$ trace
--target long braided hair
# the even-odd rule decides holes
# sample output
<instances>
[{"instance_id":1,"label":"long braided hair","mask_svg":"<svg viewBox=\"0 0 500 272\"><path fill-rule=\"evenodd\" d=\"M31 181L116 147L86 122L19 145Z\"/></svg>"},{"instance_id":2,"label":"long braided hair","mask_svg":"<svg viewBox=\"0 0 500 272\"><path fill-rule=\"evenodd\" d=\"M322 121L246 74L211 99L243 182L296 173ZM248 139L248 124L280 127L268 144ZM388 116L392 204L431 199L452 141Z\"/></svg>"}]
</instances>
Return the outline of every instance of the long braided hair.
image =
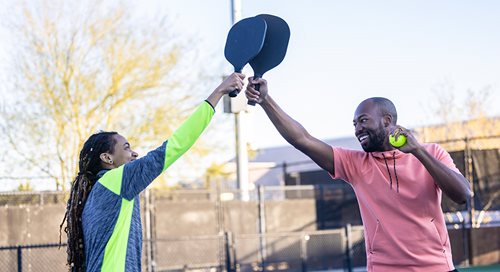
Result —
<instances>
[{"instance_id":1,"label":"long braided hair","mask_svg":"<svg viewBox=\"0 0 500 272\"><path fill-rule=\"evenodd\" d=\"M107 152L114 153L114 146L116 142L113 137L117 132L100 132L90 136L84 144L79 156L79 171L72 184L65 215L60 226L60 246L62 230L65 221L68 223L64 229L67 235L67 264L69 267L69 271L74 271L76 272L85 271L85 252L83 239L82 218L83 209L88 196L97 179L98 172L103 169L101 162L100 155Z\"/></svg>"}]
</instances>

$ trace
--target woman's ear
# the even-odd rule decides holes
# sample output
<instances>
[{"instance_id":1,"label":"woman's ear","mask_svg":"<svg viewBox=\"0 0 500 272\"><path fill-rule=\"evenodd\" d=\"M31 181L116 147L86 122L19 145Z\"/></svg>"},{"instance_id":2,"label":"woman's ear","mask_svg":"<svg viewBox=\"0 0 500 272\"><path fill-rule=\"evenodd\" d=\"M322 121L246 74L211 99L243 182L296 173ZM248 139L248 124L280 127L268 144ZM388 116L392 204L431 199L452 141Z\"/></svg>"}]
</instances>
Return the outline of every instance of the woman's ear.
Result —
<instances>
[{"instance_id":1,"label":"woman's ear","mask_svg":"<svg viewBox=\"0 0 500 272\"><path fill-rule=\"evenodd\" d=\"M102 153L100 156L101 161L105 164L113 165L113 161L111 155L108 153Z\"/></svg>"}]
</instances>

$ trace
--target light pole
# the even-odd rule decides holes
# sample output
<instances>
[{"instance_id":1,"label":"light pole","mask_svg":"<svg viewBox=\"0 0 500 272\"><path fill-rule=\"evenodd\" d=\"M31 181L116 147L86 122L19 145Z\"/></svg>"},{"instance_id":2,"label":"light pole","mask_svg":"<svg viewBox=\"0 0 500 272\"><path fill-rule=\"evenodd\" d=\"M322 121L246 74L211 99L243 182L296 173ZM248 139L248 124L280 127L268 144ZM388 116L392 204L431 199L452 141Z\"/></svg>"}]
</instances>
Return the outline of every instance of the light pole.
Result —
<instances>
[{"instance_id":1,"label":"light pole","mask_svg":"<svg viewBox=\"0 0 500 272\"><path fill-rule=\"evenodd\" d=\"M249 186L248 163L248 154L247 145L248 141L246 135L247 114L246 109L247 102L245 97L243 94L239 94L236 98L231 98L227 94L225 98L229 105L229 111L225 108L225 112L229 112L234 113L235 119L235 130L236 152L237 187L241 192L241 199L245 201L249 201ZM231 24L233 25L241 19L241 0L231 0Z\"/></svg>"}]
</instances>

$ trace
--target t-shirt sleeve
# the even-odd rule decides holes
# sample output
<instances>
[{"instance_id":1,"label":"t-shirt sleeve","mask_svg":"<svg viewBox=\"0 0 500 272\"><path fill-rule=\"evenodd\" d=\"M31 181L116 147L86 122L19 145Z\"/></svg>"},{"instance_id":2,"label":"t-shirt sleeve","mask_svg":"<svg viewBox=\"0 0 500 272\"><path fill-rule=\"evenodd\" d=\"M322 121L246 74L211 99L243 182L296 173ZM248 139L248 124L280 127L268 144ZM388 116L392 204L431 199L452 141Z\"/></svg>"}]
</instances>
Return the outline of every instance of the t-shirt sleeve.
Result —
<instances>
[{"instance_id":1,"label":"t-shirt sleeve","mask_svg":"<svg viewBox=\"0 0 500 272\"><path fill-rule=\"evenodd\" d=\"M353 169L353 161L352 157L353 155L352 150L349 150L338 147L333 147L334 163L334 172L333 176L330 172L330 176L334 179L341 179L347 182L352 183L351 178Z\"/></svg>"},{"instance_id":2,"label":"t-shirt sleeve","mask_svg":"<svg viewBox=\"0 0 500 272\"><path fill-rule=\"evenodd\" d=\"M457 168L450 155L447 151L443 149L440 145L436 144L432 144L431 146L433 151L433 156L434 154L435 158L454 171L458 173L460 173L459 169Z\"/></svg>"}]
</instances>

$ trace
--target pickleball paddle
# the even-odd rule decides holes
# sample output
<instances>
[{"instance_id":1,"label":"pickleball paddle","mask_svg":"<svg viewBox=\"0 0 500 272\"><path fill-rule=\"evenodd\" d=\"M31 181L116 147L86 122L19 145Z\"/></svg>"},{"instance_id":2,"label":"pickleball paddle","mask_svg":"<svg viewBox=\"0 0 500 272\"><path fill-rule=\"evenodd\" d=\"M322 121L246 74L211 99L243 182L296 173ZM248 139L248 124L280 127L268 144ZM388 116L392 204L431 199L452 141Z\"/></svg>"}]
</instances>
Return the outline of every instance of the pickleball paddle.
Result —
<instances>
[{"instance_id":1,"label":"pickleball paddle","mask_svg":"<svg viewBox=\"0 0 500 272\"><path fill-rule=\"evenodd\" d=\"M290 29L287 23L282 18L272 15L266 14L256 15L257 18L261 18L265 20L267 27L264 43L259 53L249 61L249 63L254 71L254 79L260 78L268 71L280 64L283 60L286 54L290 35ZM248 101L248 105L255 105L254 101ZM258 92L260 86L256 84L255 88Z\"/></svg>"},{"instance_id":2,"label":"pickleball paddle","mask_svg":"<svg viewBox=\"0 0 500 272\"><path fill-rule=\"evenodd\" d=\"M231 27L227 37L224 52L225 58L233 65L234 71L240 73L245 65L260 52L263 46L267 27L266 21L260 17L249 17L251 18L246 18L239 21ZM228 94L231 97L236 97L240 90L234 90Z\"/></svg>"}]
</instances>

